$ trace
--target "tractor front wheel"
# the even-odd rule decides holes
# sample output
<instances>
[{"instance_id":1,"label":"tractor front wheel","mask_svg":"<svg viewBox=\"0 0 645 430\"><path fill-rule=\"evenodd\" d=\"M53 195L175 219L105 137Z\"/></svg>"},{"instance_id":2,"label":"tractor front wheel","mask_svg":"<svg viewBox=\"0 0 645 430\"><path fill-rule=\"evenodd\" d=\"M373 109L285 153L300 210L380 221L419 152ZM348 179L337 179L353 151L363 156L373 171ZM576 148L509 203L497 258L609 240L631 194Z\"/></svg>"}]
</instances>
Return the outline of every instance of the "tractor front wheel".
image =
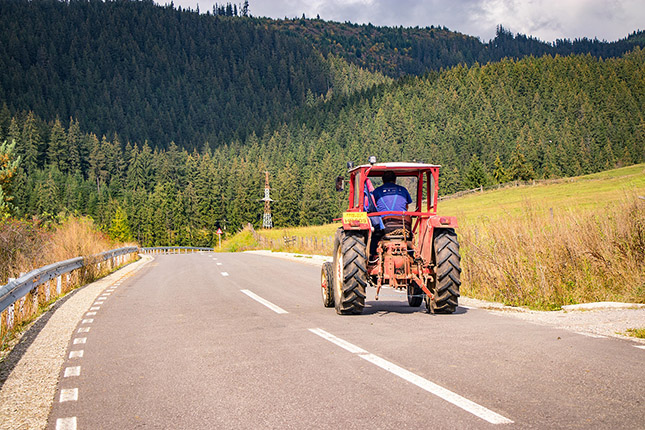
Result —
<instances>
[{"instance_id":1,"label":"tractor front wheel","mask_svg":"<svg viewBox=\"0 0 645 430\"><path fill-rule=\"evenodd\" d=\"M331 262L324 262L321 271L321 285L323 305L326 307L334 307L333 284L333 266Z\"/></svg>"},{"instance_id":2,"label":"tractor front wheel","mask_svg":"<svg viewBox=\"0 0 645 430\"><path fill-rule=\"evenodd\" d=\"M461 284L460 277L461 271L460 262L459 245L457 236L453 229L444 229L435 231L434 240L434 247L433 251L435 266L435 280L430 284L430 289L433 294L432 298L426 297L426 305L428 310L432 313L443 313L450 314L454 312L458 305L459 289Z\"/></svg>"},{"instance_id":3,"label":"tractor front wheel","mask_svg":"<svg viewBox=\"0 0 645 430\"><path fill-rule=\"evenodd\" d=\"M343 315L350 314L360 314L364 308L367 282L366 242L363 233L345 232L342 228L337 231L334 244L333 271L334 299L336 312Z\"/></svg>"}]
</instances>

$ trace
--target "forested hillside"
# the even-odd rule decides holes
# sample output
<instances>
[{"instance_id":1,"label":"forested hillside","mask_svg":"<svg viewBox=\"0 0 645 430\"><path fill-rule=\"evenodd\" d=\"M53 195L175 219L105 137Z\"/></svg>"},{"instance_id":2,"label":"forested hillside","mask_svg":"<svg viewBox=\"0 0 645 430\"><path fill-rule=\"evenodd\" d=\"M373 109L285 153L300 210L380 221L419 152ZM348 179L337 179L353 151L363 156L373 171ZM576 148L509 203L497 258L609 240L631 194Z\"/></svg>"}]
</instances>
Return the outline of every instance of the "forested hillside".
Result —
<instances>
[{"instance_id":1,"label":"forested hillside","mask_svg":"<svg viewBox=\"0 0 645 430\"><path fill-rule=\"evenodd\" d=\"M201 15L196 13L155 6L152 2L52 1L1 1L0 9L0 97L13 111L32 110L46 120L73 117L82 122L85 129L100 134L118 133L125 140L142 142L148 140L154 147L167 147L172 140L189 149L245 137L249 133L290 118L289 113L304 103L308 90L315 95L325 94L331 84L323 58L306 41L263 27L251 19Z\"/></svg>"},{"instance_id":2,"label":"forested hillside","mask_svg":"<svg viewBox=\"0 0 645 430\"><path fill-rule=\"evenodd\" d=\"M563 39L557 40L553 43L546 43L535 38L519 34L515 35L501 26L497 26L496 37L488 42L483 42L474 37L451 31L445 27L406 28L400 27L383 27L323 21L318 19L271 20L274 27L290 35L306 37L323 54L331 53L359 66L394 77L409 75L421 75L430 71L462 64L470 65L476 62L483 64L507 58L519 59L528 56L586 54L604 58L620 56L636 46L643 47L645 43L643 39L644 32L636 31L626 38L613 42L609 42L582 38L573 40Z\"/></svg>"},{"instance_id":3,"label":"forested hillside","mask_svg":"<svg viewBox=\"0 0 645 430\"><path fill-rule=\"evenodd\" d=\"M42 121L31 112L15 115L6 107L0 110L0 140L16 141L15 155L21 156L20 167L12 186L14 213L19 216L36 216L53 219L62 213L86 213L120 238L130 235L145 245L178 244L205 245L214 243L213 229L225 221L230 232L249 222L258 225L261 221L264 171L271 173L274 222L278 226L323 223L338 215L346 197L333 191L333 177L343 173L346 160L364 162L370 154L382 161L417 159L444 165L440 185L442 194L478 185L516 179L544 178L577 175L645 161L645 51L638 48L620 58L601 60L590 55L532 57L483 65L458 66L445 71L323 100L315 99L296 113L298 119L246 139L213 149L186 151L172 144L167 150L154 149L145 142L128 143L117 136L100 137L86 133L83 122Z\"/></svg>"},{"instance_id":4,"label":"forested hillside","mask_svg":"<svg viewBox=\"0 0 645 430\"><path fill-rule=\"evenodd\" d=\"M207 14L155 5L152 1L110 1L0 0L0 103L5 102L13 115L29 110L45 121L76 119L85 131L101 136L117 134L122 142L148 142L152 148L168 148L171 142L190 151L209 145L212 149L236 140L243 141L253 132L259 135L285 122L289 123L302 106L310 106L322 98L329 99L335 92L345 94L389 81L382 75L397 78L464 64L485 63L507 57L520 58L529 55L586 53L605 58L619 55L643 43L642 32L623 40L610 43L589 40L559 41L553 45L520 35L515 36L500 27L496 38L489 43L443 28L392 28L329 22L318 19L274 20L243 16L230 4Z\"/></svg>"}]
</instances>

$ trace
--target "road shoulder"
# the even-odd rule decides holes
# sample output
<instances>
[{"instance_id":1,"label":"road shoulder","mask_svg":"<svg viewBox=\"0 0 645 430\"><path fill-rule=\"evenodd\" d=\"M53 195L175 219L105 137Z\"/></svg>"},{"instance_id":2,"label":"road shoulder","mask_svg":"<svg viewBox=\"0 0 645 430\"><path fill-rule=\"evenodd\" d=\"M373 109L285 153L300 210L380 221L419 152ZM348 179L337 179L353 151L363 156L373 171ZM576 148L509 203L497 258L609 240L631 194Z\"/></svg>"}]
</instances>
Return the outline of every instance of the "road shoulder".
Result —
<instances>
[{"instance_id":1,"label":"road shoulder","mask_svg":"<svg viewBox=\"0 0 645 430\"><path fill-rule=\"evenodd\" d=\"M83 315L102 291L107 287L123 277L136 271L153 259L149 256L144 256L139 260L95 282L80 288L59 307L54 307L45 324L12 370L0 390L0 421L9 428L43 428L47 426L48 415L53 401L61 369L70 340Z\"/></svg>"}]
</instances>

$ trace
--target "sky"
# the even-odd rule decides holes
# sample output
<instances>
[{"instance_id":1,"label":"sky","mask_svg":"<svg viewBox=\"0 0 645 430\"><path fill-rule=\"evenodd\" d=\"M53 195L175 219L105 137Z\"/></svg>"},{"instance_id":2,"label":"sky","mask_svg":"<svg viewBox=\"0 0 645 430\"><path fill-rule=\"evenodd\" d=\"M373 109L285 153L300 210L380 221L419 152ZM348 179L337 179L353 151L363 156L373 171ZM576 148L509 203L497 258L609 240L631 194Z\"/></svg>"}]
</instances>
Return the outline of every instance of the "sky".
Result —
<instances>
[{"instance_id":1,"label":"sky","mask_svg":"<svg viewBox=\"0 0 645 430\"><path fill-rule=\"evenodd\" d=\"M270 0L249 0L250 14L257 17L286 18L302 17L303 12L307 18L314 18L318 15L324 20L384 26L424 27L432 25L447 27L451 30L478 37L484 42L494 37L496 28L499 23L514 33L520 33L533 36L550 43L556 39L594 38L610 41L618 40L639 29L645 29L645 0ZM194 9L198 7L203 14L216 3L222 4L229 3L241 4L244 0L174 0L174 5ZM160 4L167 4L170 0L155 0Z\"/></svg>"}]
</instances>

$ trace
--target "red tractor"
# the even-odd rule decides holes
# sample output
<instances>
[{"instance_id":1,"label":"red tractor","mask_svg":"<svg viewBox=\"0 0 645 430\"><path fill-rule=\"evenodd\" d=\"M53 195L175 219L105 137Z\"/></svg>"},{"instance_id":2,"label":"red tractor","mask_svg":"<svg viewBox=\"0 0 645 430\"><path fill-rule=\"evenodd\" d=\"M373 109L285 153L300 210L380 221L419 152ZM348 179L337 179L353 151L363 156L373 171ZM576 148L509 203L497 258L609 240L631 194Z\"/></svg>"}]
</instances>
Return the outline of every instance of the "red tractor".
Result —
<instances>
[{"instance_id":1,"label":"red tractor","mask_svg":"<svg viewBox=\"0 0 645 430\"><path fill-rule=\"evenodd\" d=\"M334 306L338 314L361 314L365 305L367 285L377 288L376 301L383 285L407 291L409 306L418 307L425 301L429 313L453 313L458 305L461 267L458 241L455 231L458 222L455 217L437 215L439 166L420 163L375 163L372 158L370 164L353 167L349 162L349 207L342 217L342 226L337 230L334 243L333 262L324 263L321 276L323 302L326 308ZM373 184L379 182L386 171L395 171L398 184L407 188L413 200L406 211L369 212L368 201ZM371 220L379 220L379 226L386 228L376 231ZM342 190L343 178L338 177L336 188ZM378 240L378 246L371 244L371 240ZM370 249L375 250L371 256Z\"/></svg>"}]
</instances>

